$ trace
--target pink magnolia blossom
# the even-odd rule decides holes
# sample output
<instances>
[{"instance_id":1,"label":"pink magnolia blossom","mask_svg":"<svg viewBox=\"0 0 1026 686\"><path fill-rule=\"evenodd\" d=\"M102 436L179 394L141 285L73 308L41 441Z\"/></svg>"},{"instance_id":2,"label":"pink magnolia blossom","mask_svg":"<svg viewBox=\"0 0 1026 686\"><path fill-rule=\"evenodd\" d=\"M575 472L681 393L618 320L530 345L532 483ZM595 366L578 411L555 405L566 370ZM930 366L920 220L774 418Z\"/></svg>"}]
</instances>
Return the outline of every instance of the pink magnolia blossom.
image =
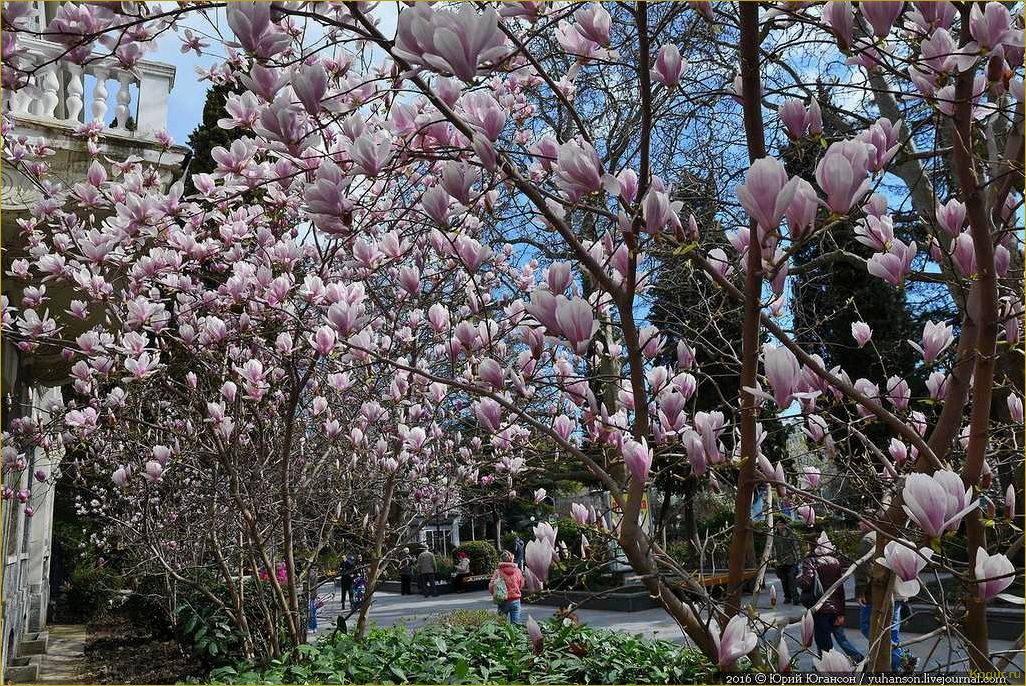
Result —
<instances>
[{"instance_id":1,"label":"pink magnolia blossom","mask_svg":"<svg viewBox=\"0 0 1026 686\"><path fill-rule=\"evenodd\" d=\"M651 467L653 456L645 438L641 438L641 442L637 442L632 439L625 440L622 450L624 460L633 478L639 481L646 481Z\"/></svg>"},{"instance_id":2,"label":"pink magnolia blossom","mask_svg":"<svg viewBox=\"0 0 1026 686\"><path fill-rule=\"evenodd\" d=\"M977 505L977 501L971 499L972 489L963 490L962 480L956 473L942 469L931 476L919 473L912 474L907 477L902 494L904 503L903 508L909 516L923 531L929 539L937 539L947 531L956 529L964 516Z\"/></svg>"},{"instance_id":3,"label":"pink magnolia blossom","mask_svg":"<svg viewBox=\"0 0 1026 686\"><path fill-rule=\"evenodd\" d=\"M317 114L323 106L321 102L327 91L327 74L322 64L315 64L308 66L303 66L294 70L291 77L291 84L294 92L309 114Z\"/></svg>"},{"instance_id":4,"label":"pink magnolia blossom","mask_svg":"<svg viewBox=\"0 0 1026 686\"><path fill-rule=\"evenodd\" d=\"M974 244L971 236L967 233L960 233L952 242L952 249L951 260L957 271L960 275L966 278L971 278L977 273Z\"/></svg>"},{"instance_id":5,"label":"pink magnolia blossom","mask_svg":"<svg viewBox=\"0 0 1026 686\"><path fill-rule=\"evenodd\" d=\"M616 180L611 176L604 173L597 153L589 142L574 139L560 146L556 163L553 167L557 175L556 184L566 193L572 202L597 191L605 184L607 188L618 190Z\"/></svg>"},{"instance_id":6,"label":"pink magnolia blossom","mask_svg":"<svg viewBox=\"0 0 1026 686\"><path fill-rule=\"evenodd\" d=\"M846 655L839 649L833 648L822 653L819 658L813 658L813 664L816 671L821 673L836 674L851 674L854 670L854 666ZM864 2L860 3L863 7L868 5L877 3ZM882 4L893 4L891 3L879 3ZM899 2L894 4L904 4Z\"/></svg>"},{"instance_id":7,"label":"pink magnolia blossom","mask_svg":"<svg viewBox=\"0 0 1026 686\"><path fill-rule=\"evenodd\" d=\"M808 526L814 526L816 519L816 513L812 506L808 505L803 505L796 508L796 512L799 518Z\"/></svg>"},{"instance_id":8,"label":"pink magnolia blossom","mask_svg":"<svg viewBox=\"0 0 1026 686\"><path fill-rule=\"evenodd\" d=\"M817 210L819 206L819 200L814 189L810 183L804 179L797 177L795 193L785 212L790 237L792 241L801 241L814 228Z\"/></svg>"},{"instance_id":9,"label":"pink magnolia blossom","mask_svg":"<svg viewBox=\"0 0 1026 686\"><path fill-rule=\"evenodd\" d=\"M748 625L748 617L744 614L738 614L731 618L720 635L713 633L718 655L718 665L722 671L732 669L738 659L754 650L758 643L758 638Z\"/></svg>"},{"instance_id":10,"label":"pink magnolia blossom","mask_svg":"<svg viewBox=\"0 0 1026 686\"><path fill-rule=\"evenodd\" d=\"M949 383L949 376L943 372L939 371L933 371L927 379L926 384L931 399L938 400L942 400L946 397Z\"/></svg>"},{"instance_id":11,"label":"pink magnolia blossom","mask_svg":"<svg viewBox=\"0 0 1026 686\"><path fill-rule=\"evenodd\" d=\"M501 424L501 407L498 402L490 398L482 398L474 404L475 414L481 426L488 431L498 431Z\"/></svg>"},{"instance_id":12,"label":"pink magnolia blossom","mask_svg":"<svg viewBox=\"0 0 1026 686\"><path fill-rule=\"evenodd\" d=\"M578 503L572 503L570 507L570 512L571 516L578 525L585 526L590 522L590 515L587 507Z\"/></svg>"},{"instance_id":13,"label":"pink magnolia blossom","mask_svg":"<svg viewBox=\"0 0 1026 686\"><path fill-rule=\"evenodd\" d=\"M887 253L875 253L867 262L867 271L871 274L880 278L895 286L901 286L906 275L910 273L912 261L917 253L917 246L914 241L907 245L899 240L893 240Z\"/></svg>"},{"instance_id":14,"label":"pink magnolia blossom","mask_svg":"<svg viewBox=\"0 0 1026 686\"><path fill-rule=\"evenodd\" d=\"M801 645L807 648L812 645L814 638L814 622L811 610L808 610L802 617L800 626L801 634Z\"/></svg>"},{"instance_id":15,"label":"pink magnolia blossom","mask_svg":"<svg viewBox=\"0 0 1026 686\"><path fill-rule=\"evenodd\" d=\"M891 438L888 449L890 455L898 465L899 467L905 463L908 458L908 447L897 438Z\"/></svg>"},{"instance_id":16,"label":"pink magnolia blossom","mask_svg":"<svg viewBox=\"0 0 1026 686\"><path fill-rule=\"evenodd\" d=\"M130 477L130 473L127 468L122 466L115 470L112 475L112 481L118 486L122 488L126 486Z\"/></svg>"},{"instance_id":17,"label":"pink magnolia blossom","mask_svg":"<svg viewBox=\"0 0 1026 686\"><path fill-rule=\"evenodd\" d=\"M953 198L943 205L938 204L936 212L937 221L941 228L952 237L958 236L962 231L966 217L966 206L958 200Z\"/></svg>"},{"instance_id":18,"label":"pink magnolia blossom","mask_svg":"<svg viewBox=\"0 0 1026 686\"><path fill-rule=\"evenodd\" d=\"M682 59L681 54L676 45L668 44L660 48L651 71L652 78L667 87L673 87L678 85L688 62Z\"/></svg>"},{"instance_id":19,"label":"pink magnolia blossom","mask_svg":"<svg viewBox=\"0 0 1026 686\"><path fill-rule=\"evenodd\" d=\"M456 11L434 8L426 4L416 4L399 12L394 53L415 66L452 74L466 82L473 80L482 64L496 62L506 54L505 38L498 26L498 16L494 8L489 8L479 14L472 5L463 5Z\"/></svg>"},{"instance_id":20,"label":"pink magnolia blossom","mask_svg":"<svg viewBox=\"0 0 1026 686\"><path fill-rule=\"evenodd\" d=\"M876 1L863 1L858 3L864 18L868 21L877 37L884 38L888 35L903 10L905 3L899 0L880 0Z\"/></svg>"},{"instance_id":21,"label":"pink magnolia blossom","mask_svg":"<svg viewBox=\"0 0 1026 686\"><path fill-rule=\"evenodd\" d=\"M780 106L778 112L778 117L783 125L788 137L794 141L803 137L808 127L807 113L804 105L801 100L794 98L786 98Z\"/></svg>"},{"instance_id":22,"label":"pink magnolia blossom","mask_svg":"<svg viewBox=\"0 0 1026 686\"><path fill-rule=\"evenodd\" d=\"M271 7L268 3L262 2L243 1L227 6L227 22L244 49L254 54L259 58L266 59L281 52L292 41L291 37L276 25L271 23L270 11Z\"/></svg>"},{"instance_id":23,"label":"pink magnolia blossom","mask_svg":"<svg viewBox=\"0 0 1026 686\"><path fill-rule=\"evenodd\" d=\"M754 161L746 174L746 182L737 188L737 195L743 206L763 230L772 230L778 228L781 220L797 189L797 179L789 179L783 166L776 158L766 157Z\"/></svg>"},{"instance_id":24,"label":"pink magnolia blossom","mask_svg":"<svg viewBox=\"0 0 1026 686\"><path fill-rule=\"evenodd\" d=\"M1011 420L1018 424L1022 424L1024 420L1024 412L1023 401L1021 397L1014 393L1010 393L1007 398L1006 402Z\"/></svg>"},{"instance_id":25,"label":"pink magnolia blossom","mask_svg":"<svg viewBox=\"0 0 1026 686\"><path fill-rule=\"evenodd\" d=\"M931 364L953 343L954 339L951 326L940 322L927 322L923 331L921 342L918 344L912 341L908 341L909 345L918 351L927 365Z\"/></svg>"},{"instance_id":26,"label":"pink magnolia blossom","mask_svg":"<svg viewBox=\"0 0 1026 686\"><path fill-rule=\"evenodd\" d=\"M574 28L586 39L602 46L608 45L612 21L609 12L597 1L577 10L574 14L575 23Z\"/></svg>"},{"instance_id":27,"label":"pink magnolia blossom","mask_svg":"<svg viewBox=\"0 0 1026 686\"><path fill-rule=\"evenodd\" d=\"M1022 30L1013 26L1009 10L999 2L992 2L985 3L982 11L979 4L973 4L970 13L969 29L974 41L965 47L965 52L971 52L975 49L986 53L1003 44L1021 48L1023 44Z\"/></svg>"},{"instance_id":28,"label":"pink magnolia blossom","mask_svg":"<svg viewBox=\"0 0 1026 686\"><path fill-rule=\"evenodd\" d=\"M895 586L895 593L903 597L910 598L916 595L920 589L919 574L932 558L933 550L929 548L921 548L917 551L906 543L892 540L888 542L885 548L883 557L876 559L877 563L893 571L899 580Z\"/></svg>"},{"instance_id":29,"label":"pink magnolia blossom","mask_svg":"<svg viewBox=\"0 0 1026 686\"><path fill-rule=\"evenodd\" d=\"M778 643L776 651L777 655L777 668L779 673L786 673L791 671L791 657L784 634L781 631L780 639Z\"/></svg>"},{"instance_id":30,"label":"pink magnolia blossom","mask_svg":"<svg viewBox=\"0 0 1026 686\"><path fill-rule=\"evenodd\" d=\"M1004 504L1004 516L1008 519L1014 519L1016 508L1016 494L1014 484L1009 484L1006 490Z\"/></svg>"},{"instance_id":31,"label":"pink magnolia blossom","mask_svg":"<svg viewBox=\"0 0 1026 686\"><path fill-rule=\"evenodd\" d=\"M528 542L525 547L525 564L537 581L543 584L547 581L548 574L552 564L555 553L555 549L552 543L546 539L539 540L535 539Z\"/></svg>"},{"instance_id":32,"label":"pink magnolia blossom","mask_svg":"<svg viewBox=\"0 0 1026 686\"><path fill-rule=\"evenodd\" d=\"M160 481L163 470L161 463L155 460L146 461L145 468L146 478L152 482Z\"/></svg>"},{"instance_id":33,"label":"pink magnolia blossom","mask_svg":"<svg viewBox=\"0 0 1026 686\"><path fill-rule=\"evenodd\" d=\"M983 547L976 550L976 560L974 570L974 577L977 581L978 595L983 602L987 602L1002 593L1016 578L1015 565L1003 554L989 554Z\"/></svg>"},{"instance_id":34,"label":"pink magnolia blossom","mask_svg":"<svg viewBox=\"0 0 1026 686\"><path fill-rule=\"evenodd\" d=\"M594 319L591 306L582 298L568 299L564 298L558 302L555 311L555 320L564 337L569 341L571 347L579 354L584 354L587 350L593 337L599 328L599 322Z\"/></svg>"},{"instance_id":35,"label":"pink magnolia blossom","mask_svg":"<svg viewBox=\"0 0 1026 686\"><path fill-rule=\"evenodd\" d=\"M873 332L869 325L861 321L851 323L851 332L859 347L863 347L871 340Z\"/></svg>"},{"instance_id":36,"label":"pink magnolia blossom","mask_svg":"<svg viewBox=\"0 0 1026 686\"><path fill-rule=\"evenodd\" d=\"M892 376L887 380L886 387L886 393L888 398L894 407L899 410L903 410L907 408L911 397L911 390L906 380L896 376Z\"/></svg>"},{"instance_id":37,"label":"pink magnolia blossom","mask_svg":"<svg viewBox=\"0 0 1026 686\"><path fill-rule=\"evenodd\" d=\"M841 49L847 51L852 45L854 22L854 13L852 3L848 0L831 0L826 2L822 11L823 20L837 39Z\"/></svg>"},{"instance_id":38,"label":"pink magnolia blossom","mask_svg":"<svg viewBox=\"0 0 1026 686\"><path fill-rule=\"evenodd\" d=\"M832 143L817 165L815 176L820 187L827 195L826 205L834 214L845 215L869 191L869 181L867 177L869 170L869 159L866 145L860 141L852 140Z\"/></svg>"}]
</instances>

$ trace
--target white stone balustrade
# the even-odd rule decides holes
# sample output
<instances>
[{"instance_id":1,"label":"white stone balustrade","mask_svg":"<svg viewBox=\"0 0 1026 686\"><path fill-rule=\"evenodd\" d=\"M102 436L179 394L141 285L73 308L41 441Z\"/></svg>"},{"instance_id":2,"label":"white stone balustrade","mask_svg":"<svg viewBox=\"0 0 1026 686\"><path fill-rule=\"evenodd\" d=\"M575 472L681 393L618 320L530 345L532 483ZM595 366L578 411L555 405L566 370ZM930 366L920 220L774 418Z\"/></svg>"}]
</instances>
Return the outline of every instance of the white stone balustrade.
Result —
<instances>
[{"instance_id":1,"label":"white stone balustrade","mask_svg":"<svg viewBox=\"0 0 1026 686\"><path fill-rule=\"evenodd\" d=\"M83 66L60 59L65 50L61 45L47 41L22 37L18 41L26 50L26 60L37 67L26 88L4 93L4 109L18 117L32 117L44 119L46 123L63 125L73 128L88 121L101 121L105 127L123 135L152 140L155 133L166 128L168 100L175 76L175 67L164 63L141 60L133 71L125 70L115 58L104 57L91 60ZM108 102L111 91L116 93L116 104L112 109ZM125 125L130 117L135 123L134 131L126 130ZM87 77L92 77L92 88L86 93Z\"/></svg>"}]
</instances>

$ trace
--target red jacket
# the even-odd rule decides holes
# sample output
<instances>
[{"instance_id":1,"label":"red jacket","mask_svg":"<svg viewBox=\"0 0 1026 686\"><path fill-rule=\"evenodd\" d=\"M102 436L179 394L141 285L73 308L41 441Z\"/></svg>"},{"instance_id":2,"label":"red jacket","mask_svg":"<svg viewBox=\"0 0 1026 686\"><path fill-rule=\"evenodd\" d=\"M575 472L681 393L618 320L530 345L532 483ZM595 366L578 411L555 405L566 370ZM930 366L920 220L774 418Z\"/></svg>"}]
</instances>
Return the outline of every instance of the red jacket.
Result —
<instances>
[{"instance_id":1,"label":"red jacket","mask_svg":"<svg viewBox=\"0 0 1026 686\"><path fill-rule=\"evenodd\" d=\"M506 586L507 594L507 601L518 600L522 598L522 590L524 583L524 578L522 573L515 563L511 562L501 562L496 572L502 574ZM493 592L493 588L495 576L494 575L488 586L489 592Z\"/></svg>"}]
</instances>

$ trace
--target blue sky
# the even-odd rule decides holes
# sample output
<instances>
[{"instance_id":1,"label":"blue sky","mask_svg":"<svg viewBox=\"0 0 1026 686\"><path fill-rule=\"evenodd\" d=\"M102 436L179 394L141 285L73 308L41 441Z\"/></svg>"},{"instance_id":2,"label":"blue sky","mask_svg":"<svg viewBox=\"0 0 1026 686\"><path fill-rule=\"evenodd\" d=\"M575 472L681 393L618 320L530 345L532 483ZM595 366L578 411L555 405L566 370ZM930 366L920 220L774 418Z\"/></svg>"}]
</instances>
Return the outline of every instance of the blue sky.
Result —
<instances>
[{"instance_id":1,"label":"blue sky","mask_svg":"<svg viewBox=\"0 0 1026 686\"><path fill-rule=\"evenodd\" d=\"M196 71L198 67L206 69L223 59L223 47L219 46L214 29L220 30L225 39L230 40L232 35L221 10L210 14L210 21L191 15L186 20L179 22L179 33L168 31L157 40L157 50L149 55L148 59L175 65L177 72L168 107L168 131L178 144L185 144L189 135L202 119L202 111L206 93L210 85L209 81L199 81ZM184 35L184 28L189 28L199 35L216 37L204 39L210 45L203 56L197 56L193 51L182 55L180 35ZM397 12L397 6L392 3L382 3L373 11L380 19L379 29L387 36L394 36ZM323 35L320 31L311 30L311 37L313 41ZM113 99L117 90L111 89L111 108L114 104Z\"/></svg>"}]
</instances>

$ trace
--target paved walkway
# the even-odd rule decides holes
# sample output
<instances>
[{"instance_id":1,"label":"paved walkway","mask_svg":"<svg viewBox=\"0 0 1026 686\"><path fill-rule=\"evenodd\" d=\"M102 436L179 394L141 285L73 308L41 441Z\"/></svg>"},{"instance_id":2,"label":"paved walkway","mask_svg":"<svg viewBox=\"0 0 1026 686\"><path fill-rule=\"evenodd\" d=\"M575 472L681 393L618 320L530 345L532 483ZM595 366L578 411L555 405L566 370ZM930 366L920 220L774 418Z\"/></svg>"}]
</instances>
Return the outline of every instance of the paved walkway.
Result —
<instances>
[{"instance_id":1,"label":"paved walkway","mask_svg":"<svg viewBox=\"0 0 1026 686\"><path fill-rule=\"evenodd\" d=\"M49 636L46 654L42 656L39 671L38 683L61 684L83 683L81 672L84 662L84 650L88 633L85 625L50 625L47 629Z\"/></svg>"},{"instance_id":2,"label":"paved walkway","mask_svg":"<svg viewBox=\"0 0 1026 686\"><path fill-rule=\"evenodd\" d=\"M429 598L418 595L404 596L394 593L377 592L368 618L373 626L404 626L417 629L440 616L456 610L485 609L493 611L495 607L486 591L450 594ZM661 608L629 613L599 610L580 609L575 611L580 621L591 627L612 629L651 638L665 639L683 643L685 639L675 622ZM919 657L919 670L948 671L966 671L966 655L956 641L950 641L945 637L936 637L910 645L912 652ZM754 603L761 620L776 627L783 626L792 655L799 654L800 621L806 610L802 606L786 605L770 608L768 592L764 590ZM320 588L320 594L330 599L318 612L319 631L311 633L311 638L331 633L335 626L335 620L342 611L337 588L330 582ZM550 606L524 605L522 614L540 620L551 617L556 609ZM856 626L845 630L846 638L859 650L865 652L868 643ZM991 651L1013 650L1012 642L991 640ZM1014 656L1006 670L1023 670L1023 656L1021 652ZM800 663L801 670L812 671L811 657L805 655ZM770 629L771 645L776 646L779 634L777 629ZM902 642L912 642L917 636L904 632ZM357 614L348 619L350 628L354 627ZM751 603L753 598L748 594L744 602Z\"/></svg>"}]
</instances>

